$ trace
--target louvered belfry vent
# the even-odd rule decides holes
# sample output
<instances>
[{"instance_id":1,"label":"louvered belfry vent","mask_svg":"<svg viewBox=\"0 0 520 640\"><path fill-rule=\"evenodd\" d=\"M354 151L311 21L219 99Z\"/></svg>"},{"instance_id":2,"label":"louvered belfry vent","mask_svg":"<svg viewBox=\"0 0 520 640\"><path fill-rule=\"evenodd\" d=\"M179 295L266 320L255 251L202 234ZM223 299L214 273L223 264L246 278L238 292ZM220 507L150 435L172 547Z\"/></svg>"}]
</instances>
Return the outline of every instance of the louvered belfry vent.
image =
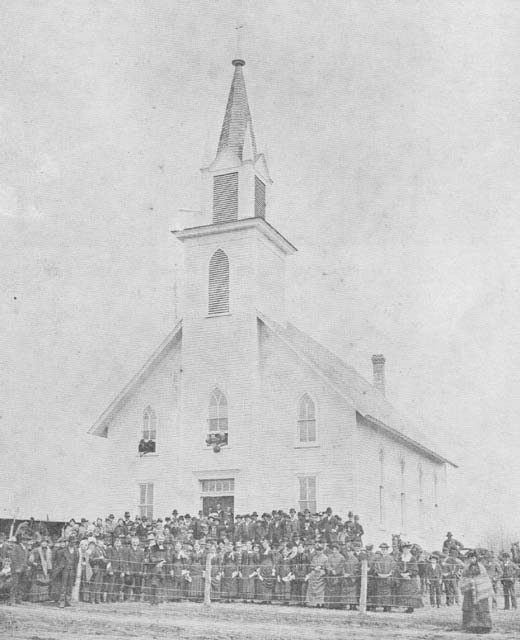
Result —
<instances>
[{"instance_id":1,"label":"louvered belfry vent","mask_svg":"<svg viewBox=\"0 0 520 640\"><path fill-rule=\"evenodd\" d=\"M260 217L265 219L266 203L266 187L264 183L255 175L255 217Z\"/></svg>"},{"instance_id":2,"label":"louvered belfry vent","mask_svg":"<svg viewBox=\"0 0 520 640\"><path fill-rule=\"evenodd\" d=\"M227 256L223 250L219 249L213 255L210 260L209 267L209 296L208 311L209 315L215 315L229 312L229 261Z\"/></svg>"},{"instance_id":3,"label":"louvered belfry vent","mask_svg":"<svg viewBox=\"0 0 520 640\"><path fill-rule=\"evenodd\" d=\"M219 223L237 220L238 216L238 172L219 175L214 177L213 194L213 223Z\"/></svg>"}]
</instances>

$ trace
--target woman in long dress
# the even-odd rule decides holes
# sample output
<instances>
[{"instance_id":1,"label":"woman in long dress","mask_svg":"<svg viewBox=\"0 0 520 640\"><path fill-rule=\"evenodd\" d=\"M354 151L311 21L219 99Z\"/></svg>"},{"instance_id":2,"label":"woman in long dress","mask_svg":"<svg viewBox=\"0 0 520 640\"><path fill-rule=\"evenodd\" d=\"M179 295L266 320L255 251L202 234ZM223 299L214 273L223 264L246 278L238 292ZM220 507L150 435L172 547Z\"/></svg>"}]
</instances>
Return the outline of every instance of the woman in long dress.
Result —
<instances>
[{"instance_id":1,"label":"woman in long dress","mask_svg":"<svg viewBox=\"0 0 520 640\"><path fill-rule=\"evenodd\" d=\"M324 607L325 599L325 595L326 575L330 567L328 558L323 551L322 544L317 544L315 548L315 554L312 556L310 564L310 572L307 577L307 583L306 604L309 606Z\"/></svg>"},{"instance_id":2,"label":"woman in long dress","mask_svg":"<svg viewBox=\"0 0 520 640\"><path fill-rule=\"evenodd\" d=\"M359 602L360 572L360 562L349 545L345 553L344 572L344 599L350 610L356 610Z\"/></svg>"},{"instance_id":3,"label":"woman in long dress","mask_svg":"<svg viewBox=\"0 0 520 640\"><path fill-rule=\"evenodd\" d=\"M493 597L493 590L491 581L483 565L479 562L476 552L470 552L466 557L468 563L465 567L462 574L461 589L464 595L462 607L463 617L462 623L465 630L474 633L487 633L491 631L492 627L492 623L490 614L489 599Z\"/></svg>"},{"instance_id":4,"label":"woman in long dress","mask_svg":"<svg viewBox=\"0 0 520 640\"><path fill-rule=\"evenodd\" d=\"M256 571L257 575L256 586L256 600L262 603L270 604L273 600L275 581L275 573L276 573L272 550L267 540L262 541L262 547L259 558L259 564Z\"/></svg>"},{"instance_id":5,"label":"woman in long dress","mask_svg":"<svg viewBox=\"0 0 520 640\"><path fill-rule=\"evenodd\" d=\"M419 570L417 562L411 551L412 544L402 544L402 552L399 560L397 564L396 577L395 576L396 584L395 605L407 607L405 613L413 613L414 609L423 607L422 597L420 590Z\"/></svg>"},{"instance_id":6,"label":"woman in long dress","mask_svg":"<svg viewBox=\"0 0 520 640\"><path fill-rule=\"evenodd\" d=\"M241 575L240 582L240 595L244 602L252 602L255 597L255 588L256 568L259 563L259 558L258 551L254 550L251 541L247 540L241 553L239 570Z\"/></svg>"},{"instance_id":7,"label":"woman in long dress","mask_svg":"<svg viewBox=\"0 0 520 640\"><path fill-rule=\"evenodd\" d=\"M204 595L204 583L203 572L205 569L203 553L198 541L194 541L193 547L191 555L189 559L189 577L191 581L188 586L188 598L193 601L197 601L202 599Z\"/></svg>"},{"instance_id":8,"label":"woman in long dress","mask_svg":"<svg viewBox=\"0 0 520 640\"><path fill-rule=\"evenodd\" d=\"M50 596L49 594L50 578L52 567L52 556L51 551L48 546L48 541L44 537L38 545L38 542L29 555L29 562L31 582L29 597L29 602L41 602L49 600Z\"/></svg>"}]
</instances>

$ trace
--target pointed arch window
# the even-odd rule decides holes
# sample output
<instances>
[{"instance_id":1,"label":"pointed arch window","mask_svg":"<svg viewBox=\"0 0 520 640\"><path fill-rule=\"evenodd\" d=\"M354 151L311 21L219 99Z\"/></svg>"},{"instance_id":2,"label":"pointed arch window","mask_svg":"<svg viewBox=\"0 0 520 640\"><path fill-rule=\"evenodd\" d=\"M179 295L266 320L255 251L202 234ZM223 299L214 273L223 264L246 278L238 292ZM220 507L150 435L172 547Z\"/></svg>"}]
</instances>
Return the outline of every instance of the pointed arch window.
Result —
<instances>
[{"instance_id":1,"label":"pointed arch window","mask_svg":"<svg viewBox=\"0 0 520 640\"><path fill-rule=\"evenodd\" d=\"M298 406L298 441L302 443L316 442L316 411L314 402L306 392L300 399Z\"/></svg>"},{"instance_id":2,"label":"pointed arch window","mask_svg":"<svg viewBox=\"0 0 520 640\"><path fill-rule=\"evenodd\" d=\"M218 249L211 257L209 265L208 315L215 315L229 312L229 260L227 255L222 249Z\"/></svg>"},{"instance_id":3,"label":"pointed arch window","mask_svg":"<svg viewBox=\"0 0 520 640\"><path fill-rule=\"evenodd\" d=\"M216 388L211 394L209 406L209 432L219 432L228 433L228 405L226 397L221 391L220 389Z\"/></svg>"},{"instance_id":4,"label":"pointed arch window","mask_svg":"<svg viewBox=\"0 0 520 640\"><path fill-rule=\"evenodd\" d=\"M142 436L138 446L138 452L142 455L149 453L155 453L156 449L156 438L157 420L155 412L149 404L145 409L143 413Z\"/></svg>"}]
</instances>

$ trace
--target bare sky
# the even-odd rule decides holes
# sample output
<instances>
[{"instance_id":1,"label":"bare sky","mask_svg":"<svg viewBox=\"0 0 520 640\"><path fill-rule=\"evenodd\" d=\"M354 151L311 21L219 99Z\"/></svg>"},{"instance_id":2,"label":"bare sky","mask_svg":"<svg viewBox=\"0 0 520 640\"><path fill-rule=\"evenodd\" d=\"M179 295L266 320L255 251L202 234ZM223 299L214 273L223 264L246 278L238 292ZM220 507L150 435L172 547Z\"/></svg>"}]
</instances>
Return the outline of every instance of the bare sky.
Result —
<instances>
[{"instance_id":1,"label":"bare sky","mask_svg":"<svg viewBox=\"0 0 520 640\"><path fill-rule=\"evenodd\" d=\"M471 543L471 518L479 533L496 525L507 531L520 528L518 455L520 451L520 293L519 289L520 7L515 1L271 1L265 2L199 1L3 0L1 9L0 126L1 325L2 438L24 444L13 457L25 474L16 491L33 491L38 506L67 477L69 489L78 481L77 458L98 445L83 434L174 324L174 276L182 251L170 233L180 208L199 207L199 169L216 146L231 78L237 20L245 24L243 43L246 81L259 149L265 149L274 180L268 217L299 249L289 265L288 298L294 323L342 354L370 380L372 352L387 355L387 395L404 413L421 420L446 455L462 465L456 485L462 517L453 523ZM33 481L44 469L47 483Z\"/></svg>"}]
</instances>

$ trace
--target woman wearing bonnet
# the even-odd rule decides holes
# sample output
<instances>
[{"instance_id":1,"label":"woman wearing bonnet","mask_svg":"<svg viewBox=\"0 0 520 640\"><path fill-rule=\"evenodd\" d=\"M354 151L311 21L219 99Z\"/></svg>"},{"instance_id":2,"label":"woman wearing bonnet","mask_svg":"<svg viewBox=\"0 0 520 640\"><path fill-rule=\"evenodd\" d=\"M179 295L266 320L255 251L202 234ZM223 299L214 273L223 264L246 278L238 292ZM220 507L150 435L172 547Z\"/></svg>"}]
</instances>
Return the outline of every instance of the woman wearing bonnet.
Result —
<instances>
[{"instance_id":1,"label":"woman wearing bonnet","mask_svg":"<svg viewBox=\"0 0 520 640\"><path fill-rule=\"evenodd\" d=\"M462 574L461 589L464 595L462 608L463 614L463 628L467 631L474 633L487 633L491 631L492 627L490 612L489 599L493 597L493 590L491 581L483 565L478 561L478 557L476 551L470 551L466 557L467 563Z\"/></svg>"}]
</instances>

